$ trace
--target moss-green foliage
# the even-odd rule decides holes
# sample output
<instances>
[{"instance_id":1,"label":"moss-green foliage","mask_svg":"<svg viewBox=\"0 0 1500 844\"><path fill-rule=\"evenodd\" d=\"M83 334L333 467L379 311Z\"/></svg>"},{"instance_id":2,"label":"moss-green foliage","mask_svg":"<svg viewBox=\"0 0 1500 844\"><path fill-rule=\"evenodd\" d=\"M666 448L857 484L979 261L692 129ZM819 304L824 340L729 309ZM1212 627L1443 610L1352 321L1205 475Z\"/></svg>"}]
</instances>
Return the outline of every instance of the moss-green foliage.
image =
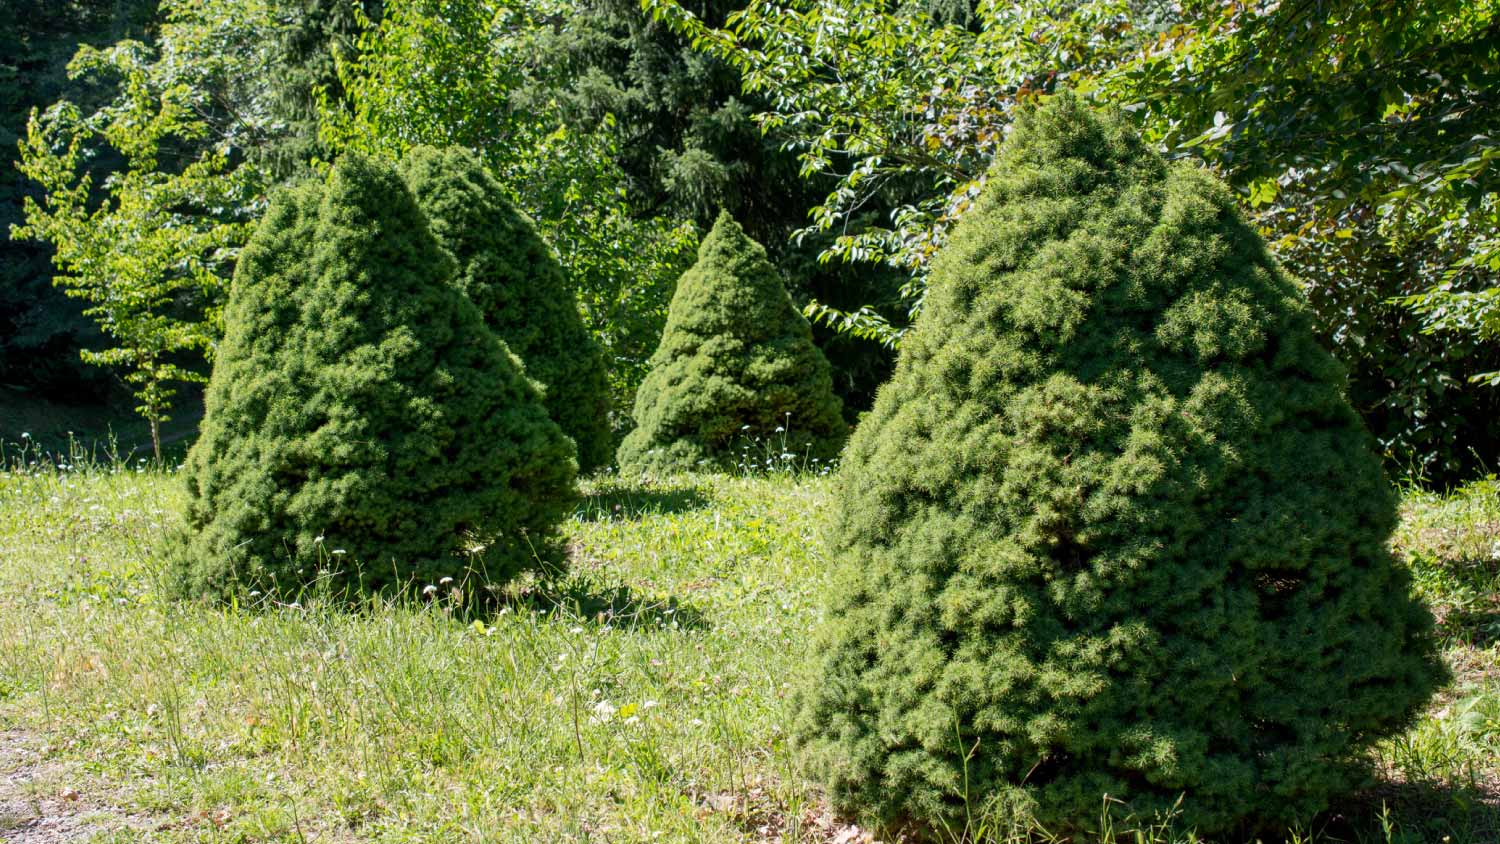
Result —
<instances>
[{"instance_id":1,"label":"moss-green foliage","mask_svg":"<svg viewBox=\"0 0 1500 844\"><path fill-rule=\"evenodd\" d=\"M608 389L604 358L584 324L562 268L529 219L506 196L503 188L477 156L461 148L417 147L403 161L404 176L440 243L456 258L459 269L455 282L483 314L486 323L523 360L528 375L545 385L545 404L554 421L577 443L580 468L586 472L609 463L614 444L608 419Z\"/></svg>"},{"instance_id":2,"label":"moss-green foliage","mask_svg":"<svg viewBox=\"0 0 1500 844\"><path fill-rule=\"evenodd\" d=\"M1190 166L1166 166L1118 117L1093 115L1076 98L1059 97L1015 125L983 194L937 261L926 308L902 347L897 371L845 452L831 537L839 567L820 655L800 696L798 735L824 770L835 803L879 820L964 826L964 795L975 814L999 800L1027 805L1054 831L1097 824L1105 794L1147 820L1184 795L1182 822L1210 833L1253 822L1307 819L1358 778L1360 753L1410 720L1440 681L1427 611L1410 597L1408 577L1386 550L1396 510L1372 442L1341 392L1343 372L1316 342L1297 290L1212 177Z\"/></svg>"},{"instance_id":3,"label":"moss-green foliage","mask_svg":"<svg viewBox=\"0 0 1500 844\"><path fill-rule=\"evenodd\" d=\"M829 364L813 342L809 325L794 305L765 252L726 214L722 214L700 246L697 263L678 281L662 340L650 363L651 369L638 391L634 414L637 426L624 440L617 454L622 472L675 471L731 461L735 445L760 440L799 456L827 459L837 454L847 433L839 401L833 394Z\"/></svg>"},{"instance_id":4,"label":"moss-green foliage","mask_svg":"<svg viewBox=\"0 0 1500 844\"><path fill-rule=\"evenodd\" d=\"M535 386L452 282L453 261L439 246L394 168L348 156L334 168L326 184L303 186L275 202L239 261L226 314L226 330L206 396L207 416L184 469L189 499L175 573L187 594L226 594L237 588L288 591L310 584L321 569L360 572L365 589L437 584L443 576L474 585L497 585L518 572L561 562L557 527L575 500L573 445L547 416Z\"/></svg>"}]
</instances>

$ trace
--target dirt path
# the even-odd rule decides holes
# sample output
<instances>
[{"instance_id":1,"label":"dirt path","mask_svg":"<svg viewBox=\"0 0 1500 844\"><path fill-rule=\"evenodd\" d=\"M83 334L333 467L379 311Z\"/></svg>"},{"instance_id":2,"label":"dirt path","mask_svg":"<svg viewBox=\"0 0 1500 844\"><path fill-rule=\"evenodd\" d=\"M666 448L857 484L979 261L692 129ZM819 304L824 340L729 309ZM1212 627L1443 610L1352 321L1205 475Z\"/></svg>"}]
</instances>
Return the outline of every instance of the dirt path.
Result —
<instances>
[{"instance_id":1,"label":"dirt path","mask_svg":"<svg viewBox=\"0 0 1500 844\"><path fill-rule=\"evenodd\" d=\"M149 817L129 814L120 808L92 801L67 784L67 772L61 765L45 761L35 738L21 731L0 730L0 842L7 844L58 844L87 841L103 833L127 829L144 832L152 827Z\"/></svg>"}]
</instances>

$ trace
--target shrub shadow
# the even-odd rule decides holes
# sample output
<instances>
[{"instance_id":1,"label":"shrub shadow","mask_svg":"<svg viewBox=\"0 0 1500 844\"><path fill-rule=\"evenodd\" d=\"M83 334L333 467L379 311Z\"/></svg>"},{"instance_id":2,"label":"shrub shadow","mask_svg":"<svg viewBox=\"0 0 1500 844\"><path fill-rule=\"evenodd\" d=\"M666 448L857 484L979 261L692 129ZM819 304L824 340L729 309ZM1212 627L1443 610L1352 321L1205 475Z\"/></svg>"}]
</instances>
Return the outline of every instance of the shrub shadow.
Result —
<instances>
[{"instance_id":1,"label":"shrub shadow","mask_svg":"<svg viewBox=\"0 0 1500 844\"><path fill-rule=\"evenodd\" d=\"M1463 643L1471 647L1486 649L1500 641L1500 610L1478 610L1465 608L1451 610L1443 615L1438 624L1438 632L1446 641Z\"/></svg>"},{"instance_id":2,"label":"shrub shadow","mask_svg":"<svg viewBox=\"0 0 1500 844\"><path fill-rule=\"evenodd\" d=\"M1399 844L1444 841L1454 844L1500 841L1500 783L1480 781L1468 782L1450 782L1427 780L1406 782L1386 780L1355 796L1347 810L1329 818L1325 833L1347 841L1375 841Z\"/></svg>"},{"instance_id":3,"label":"shrub shadow","mask_svg":"<svg viewBox=\"0 0 1500 844\"><path fill-rule=\"evenodd\" d=\"M586 521L633 520L648 516L674 514L704 508L709 502L708 497L696 486L685 485L663 486L644 486L615 479L598 481L592 493L586 496L577 509L578 517Z\"/></svg>"},{"instance_id":4,"label":"shrub shadow","mask_svg":"<svg viewBox=\"0 0 1500 844\"><path fill-rule=\"evenodd\" d=\"M533 612L545 615L558 615L583 623L629 630L669 629L698 631L710 626L703 612L693 605L673 597L642 596L625 585L607 585L588 575L574 575L561 580L543 581L505 595L499 604L517 612Z\"/></svg>"}]
</instances>

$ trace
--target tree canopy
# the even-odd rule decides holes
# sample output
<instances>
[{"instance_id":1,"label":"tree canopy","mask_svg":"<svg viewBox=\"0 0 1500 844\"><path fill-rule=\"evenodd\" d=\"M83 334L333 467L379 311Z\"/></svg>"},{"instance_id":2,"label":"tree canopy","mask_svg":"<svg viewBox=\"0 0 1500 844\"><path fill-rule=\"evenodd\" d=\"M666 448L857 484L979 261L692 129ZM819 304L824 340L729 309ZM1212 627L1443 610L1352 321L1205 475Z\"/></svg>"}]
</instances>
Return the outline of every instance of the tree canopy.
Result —
<instances>
[{"instance_id":1,"label":"tree canopy","mask_svg":"<svg viewBox=\"0 0 1500 844\"><path fill-rule=\"evenodd\" d=\"M19 139L31 107L46 153L28 145L29 169L48 184L23 176L0 199L17 221L23 192L43 207L87 195L87 207L148 208L168 193L144 193L210 160L246 190L152 213L199 217L195 226L244 221L262 212L269 187L308 176L345 150L398 158L415 145L460 146L474 152L555 252L608 369L612 405L629 408L663 330L673 286L720 207L729 210L766 250L832 363L835 389L853 418L888 375L893 349L924 303L932 259L974 203L1017 108L1067 89L1124 108L1148 142L1169 158L1198 158L1223 178L1277 256L1304 284L1320 337L1350 369L1350 394L1393 468L1425 483L1448 484L1481 472L1500 441L1500 353L1496 341L1495 93L1500 61L1496 0L1423 0L1411 3L1152 2L1097 0L1069 4L866 0L753 0L739 5L620 0L211 0L111 3L68 0L6 20L9 130ZM83 347L123 376L110 326L49 289L84 275L48 266L54 243L12 242L0 284L0 365L5 383L70 393L79 373L68 362ZM169 354L186 378L204 373L238 237L183 245L182 264L210 267L201 290L174 292L170 313L208 341ZM131 164L102 129L124 108L160 125L178 107L184 131L163 137L153 164ZM96 242L95 254L122 265L142 242L126 236ZM95 45L63 77L73 38ZM58 157L78 138L77 161Z\"/></svg>"},{"instance_id":2,"label":"tree canopy","mask_svg":"<svg viewBox=\"0 0 1500 844\"><path fill-rule=\"evenodd\" d=\"M1142 3L1102 0L1070 4L976 2L970 15L935 14L928 6L875 0L763 0L752 2L717 25L672 0L647 0L653 15L742 72L745 86L771 100L755 118L799 152L805 172L837 179L808 229L835 234L822 259L893 264L911 273L900 302L840 308L814 300L807 313L843 331L896 345L906 317L921 312L931 261L956 222L971 209L1013 111L1022 103L1069 87L1125 107L1151 142L1170 157L1201 157L1226 179L1281 258L1302 275L1319 319L1319 333L1352 367L1358 399L1393 466L1438 483L1472 474L1500 440L1496 413L1495 392L1466 385L1488 384L1497 366L1491 309L1496 285L1494 183L1495 109L1487 108L1500 67L1497 3L1430 0L1414 3Z\"/></svg>"}]
</instances>

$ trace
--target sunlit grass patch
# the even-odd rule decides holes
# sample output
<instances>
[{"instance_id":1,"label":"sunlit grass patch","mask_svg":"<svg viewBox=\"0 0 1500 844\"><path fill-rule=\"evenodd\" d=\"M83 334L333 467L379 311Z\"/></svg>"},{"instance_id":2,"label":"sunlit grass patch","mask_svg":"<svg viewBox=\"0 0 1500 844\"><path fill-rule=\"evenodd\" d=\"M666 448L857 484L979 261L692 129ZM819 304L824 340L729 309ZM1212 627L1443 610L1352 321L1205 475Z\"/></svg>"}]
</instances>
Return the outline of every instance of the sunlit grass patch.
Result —
<instances>
[{"instance_id":1,"label":"sunlit grass patch","mask_svg":"<svg viewBox=\"0 0 1500 844\"><path fill-rule=\"evenodd\" d=\"M1422 492L1407 495L1403 525L1396 538L1397 548L1409 558L1418 592L1428 600L1439 620L1441 633L1449 640L1483 646L1500 641L1500 480L1489 478L1467 486L1446 497Z\"/></svg>"},{"instance_id":2,"label":"sunlit grass patch","mask_svg":"<svg viewBox=\"0 0 1500 844\"><path fill-rule=\"evenodd\" d=\"M153 835L190 841L209 830L230 840L302 840L311 830L352 832L360 840L544 840L601 834L615 840L727 840L743 833L733 814L714 810L713 799L756 791L784 808L813 800L780 736L779 704L812 620L822 564L814 559L815 487L706 478L692 483L692 506L646 506L582 508L570 526L578 570L561 584L521 596L481 619L453 612L441 602L379 602L351 611L316 602L241 610L164 602L154 587L153 546L177 502L176 484L162 474L106 473L12 476L5 480L0 632L0 708L16 727L46 737L54 753L86 770L107 771L121 798L146 811L184 819Z\"/></svg>"},{"instance_id":3,"label":"sunlit grass patch","mask_svg":"<svg viewBox=\"0 0 1500 844\"><path fill-rule=\"evenodd\" d=\"M818 539L828 482L805 475L730 478L703 474L653 481L594 480L568 527L573 567L566 580L526 584L495 610L477 616L442 600L374 601L352 610L314 600L275 607L227 608L165 602L155 582L157 543L180 503L176 479L156 471L106 464L63 470L9 471L0 482L0 726L26 741L26 755L0 757L0 780L37 763L47 767L30 788L52 811L76 813L74 828L103 842L723 841L856 842L866 834L831 814L785 739L786 694L804 659L829 568ZM1467 633L1448 636L1457 683L1414 730L1382 749L1384 783L1284 840L1495 842L1500 650ZM1474 560L1493 501L1413 496L1398 544L1404 554ZM1021 818L977 809L970 840L1015 843L1048 839ZM1112 819L1117 841L1184 842L1191 838L1167 819ZM1479 588L1418 571L1418 583L1433 604L1478 600Z\"/></svg>"}]
</instances>

